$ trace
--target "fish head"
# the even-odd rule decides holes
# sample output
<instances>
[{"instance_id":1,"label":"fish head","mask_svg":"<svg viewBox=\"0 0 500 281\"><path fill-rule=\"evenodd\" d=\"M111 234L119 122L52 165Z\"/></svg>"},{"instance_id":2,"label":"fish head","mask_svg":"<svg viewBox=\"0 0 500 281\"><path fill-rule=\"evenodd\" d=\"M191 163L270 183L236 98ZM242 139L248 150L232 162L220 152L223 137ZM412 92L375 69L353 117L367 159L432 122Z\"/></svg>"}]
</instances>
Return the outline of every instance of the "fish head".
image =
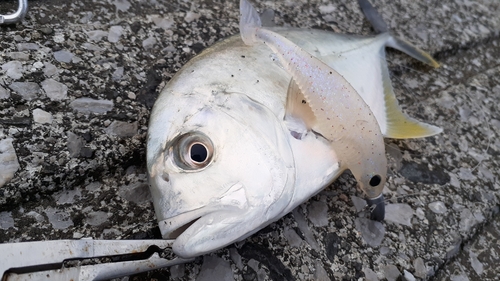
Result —
<instances>
[{"instance_id":1,"label":"fish head","mask_svg":"<svg viewBox=\"0 0 500 281\"><path fill-rule=\"evenodd\" d=\"M162 236L166 239L176 238L172 249L177 255L187 258L207 253L248 237L271 222L280 218L293 197L295 173L293 156L283 122L265 106L241 93L229 92L223 89L205 90L210 87L191 89L189 94L182 94L186 91L167 86L157 101L151 115L148 136L148 170L153 201Z\"/></svg>"}]
</instances>

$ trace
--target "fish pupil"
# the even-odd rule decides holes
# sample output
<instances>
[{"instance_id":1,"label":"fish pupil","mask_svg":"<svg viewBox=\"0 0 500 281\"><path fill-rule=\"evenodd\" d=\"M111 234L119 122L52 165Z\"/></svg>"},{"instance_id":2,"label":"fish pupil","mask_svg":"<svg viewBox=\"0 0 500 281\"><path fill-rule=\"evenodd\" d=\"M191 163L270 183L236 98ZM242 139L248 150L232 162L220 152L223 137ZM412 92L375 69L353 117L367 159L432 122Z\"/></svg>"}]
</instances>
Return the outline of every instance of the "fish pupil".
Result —
<instances>
[{"instance_id":1,"label":"fish pupil","mask_svg":"<svg viewBox=\"0 0 500 281\"><path fill-rule=\"evenodd\" d=\"M374 187L379 185L381 182L381 177L378 175L376 175L372 177L369 182L370 186Z\"/></svg>"},{"instance_id":2,"label":"fish pupil","mask_svg":"<svg viewBox=\"0 0 500 281\"><path fill-rule=\"evenodd\" d=\"M192 161L196 162L201 163L207 160L208 156L208 152L206 147L202 144L198 143L196 143L192 145L190 149L190 156Z\"/></svg>"}]
</instances>

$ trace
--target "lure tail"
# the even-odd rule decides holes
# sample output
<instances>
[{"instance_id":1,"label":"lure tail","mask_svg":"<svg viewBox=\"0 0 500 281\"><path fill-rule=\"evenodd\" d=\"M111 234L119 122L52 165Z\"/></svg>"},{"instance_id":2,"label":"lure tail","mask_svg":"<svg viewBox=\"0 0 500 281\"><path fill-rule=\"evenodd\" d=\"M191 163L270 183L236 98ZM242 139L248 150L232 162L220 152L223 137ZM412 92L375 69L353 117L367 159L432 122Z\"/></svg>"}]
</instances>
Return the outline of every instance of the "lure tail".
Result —
<instances>
[{"instance_id":1,"label":"lure tail","mask_svg":"<svg viewBox=\"0 0 500 281\"><path fill-rule=\"evenodd\" d=\"M258 29L262 26L261 20L259 15L253 6L246 0L240 0L240 22L239 24L241 36L245 44L249 45L253 45L258 42L256 37L256 33Z\"/></svg>"}]
</instances>

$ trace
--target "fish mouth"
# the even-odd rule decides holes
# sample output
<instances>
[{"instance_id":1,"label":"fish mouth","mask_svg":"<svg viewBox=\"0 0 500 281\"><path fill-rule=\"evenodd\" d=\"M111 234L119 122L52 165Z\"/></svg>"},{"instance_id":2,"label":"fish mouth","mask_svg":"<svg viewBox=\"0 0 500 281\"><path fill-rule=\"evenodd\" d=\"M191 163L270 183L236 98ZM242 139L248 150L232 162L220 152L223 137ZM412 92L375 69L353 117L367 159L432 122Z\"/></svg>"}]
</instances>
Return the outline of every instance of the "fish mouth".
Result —
<instances>
[{"instance_id":1,"label":"fish mouth","mask_svg":"<svg viewBox=\"0 0 500 281\"><path fill-rule=\"evenodd\" d=\"M247 208L248 204L244 187L240 182L232 185L220 196L220 200L215 204L206 205L190 211L186 211L174 216L169 217L159 222L159 226L163 239L176 239L185 233L189 229L197 225L206 224L212 224L213 222L214 213L229 213L236 210L243 210ZM211 214L213 216L206 216Z\"/></svg>"},{"instance_id":2,"label":"fish mouth","mask_svg":"<svg viewBox=\"0 0 500 281\"><path fill-rule=\"evenodd\" d=\"M162 220L159 224L163 239L176 239L201 218L207 215L213 211L207 208L202 208L191 211L172 217Z\"/></svg>"},{"instance_id":3,"label":"fish mouth","mask_svg":"<svg viewBox=\"0 0 500 281\"><path fill-rule=\"evenodd\" d=\"M167 236L163 238L168 239L175 239L177 238L186 230L198 220L202 217L199 217L193 220L166 234Z\"/></svg>"}]
</instances>

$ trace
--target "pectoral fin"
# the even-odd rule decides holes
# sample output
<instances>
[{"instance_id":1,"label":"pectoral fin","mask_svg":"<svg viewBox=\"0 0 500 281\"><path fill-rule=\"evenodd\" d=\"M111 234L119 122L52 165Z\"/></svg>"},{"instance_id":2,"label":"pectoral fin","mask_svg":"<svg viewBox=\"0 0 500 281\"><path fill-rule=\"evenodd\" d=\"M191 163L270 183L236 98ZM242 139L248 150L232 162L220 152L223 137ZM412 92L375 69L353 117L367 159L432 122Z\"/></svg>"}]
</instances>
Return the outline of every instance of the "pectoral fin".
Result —
<instances>
[{"instance_id":1,"label":"pectoral fin","mask_svg":"<svg viewBox=\"0 0 500 281\"><path fill-rule=\"evenodd\" d=\"M311 108L304 95L300 90L293 78L290 81L287 93L286 108L286 115L298 119L302 120L306 126L308 130L312 129L312 128L316 122L316 118Z\"/></svg>"},{"instance_id":2,"label":"pectoral fin","mask_svg":"<svg viewBox=\"0 0 500 281\"><path fill-rule=\"evenodd\" d=\"M390 138L404 139L409 138L418 138L430 136L438 134L442 132L441 128L418 121L404 114L401 109L395 96L389 76L388 69L386 65L381 66L382 72L385 103L386 109L386 121L387 129L385 133L385 137ZM385 60L382 61L385 65Z\"/></svg>"}]
</instances>

